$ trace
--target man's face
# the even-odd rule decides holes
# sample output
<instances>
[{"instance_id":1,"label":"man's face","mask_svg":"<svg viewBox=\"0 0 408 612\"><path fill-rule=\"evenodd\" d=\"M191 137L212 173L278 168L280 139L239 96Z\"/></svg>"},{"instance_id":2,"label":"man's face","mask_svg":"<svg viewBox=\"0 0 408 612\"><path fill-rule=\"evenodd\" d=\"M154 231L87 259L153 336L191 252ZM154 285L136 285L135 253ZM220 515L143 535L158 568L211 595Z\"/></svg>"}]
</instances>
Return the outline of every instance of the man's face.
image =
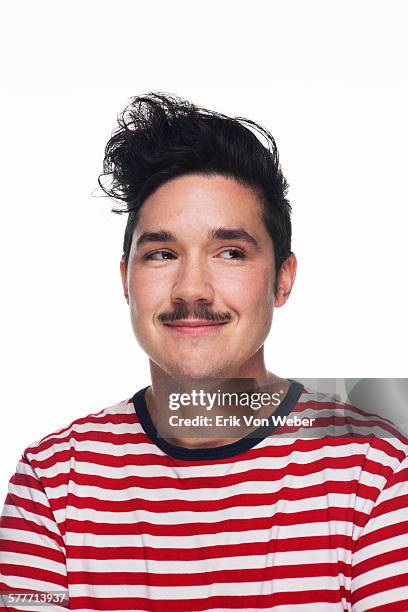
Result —
<instances>
[{"instance_id":1,"label":"man's face","mask_svg":"<svg viewBox=\"0 0 408 612\"><path fill-rule=\"evenodd\" d=\"M250 189L230 178L198 175L180 176L163 184L144 201L134 233L127 272L122 258L121 269L124 291L129 304L133 329L138 342L153 362L169 375L175 377L199 378L252 376L263 359L263 345L271 326L274 305L282 305L286 299L281 292L274 297L275 266L272 241L262 221L262 208L258 196Z\"/></svg>"}]
</instances>

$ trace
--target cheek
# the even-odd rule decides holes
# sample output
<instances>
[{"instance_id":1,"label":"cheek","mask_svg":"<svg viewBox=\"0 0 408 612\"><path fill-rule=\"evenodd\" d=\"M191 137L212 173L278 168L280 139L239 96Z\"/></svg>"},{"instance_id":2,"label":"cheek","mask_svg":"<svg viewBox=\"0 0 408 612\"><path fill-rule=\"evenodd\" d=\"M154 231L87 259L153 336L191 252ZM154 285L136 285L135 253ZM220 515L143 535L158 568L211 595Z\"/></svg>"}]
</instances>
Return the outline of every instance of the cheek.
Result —
<instances>
[{"instance_id":1,"label":"cheek","mask_svg":"<svg viewBox=\"0 0 408 612\"><path fill-rule=\"evenodd\" d=\"M273 298L273 283L269 275L259 274L251 278L248 282L243 303L243 311L242 318L246 325L246 333L248 338L251 342L255 340L262 345L269 333L272 324L273 308L274 303Z\"/></svg>"},{"instance_id":2,"label":"cheek","mask_svg":"<svg viewBox=\"0 0 408 612\"><path fill-rule=\"evenodd\" d=\"M271 277L268 273L262 270L245 276L227 285L225 284L222 292L225 297L241 316L248 316L253 320L259 317L261 321L264 317L265 312L270 310L273 304L273 285Z\"/></svg>"},{"instance_id":3,"label":"cheek","mask_svg":"<svg viewBox=\"0 0 408 612\"><path fill-rule=\"evenodd\" d=\"M143 320L146 315L151 322L151 318L148 317L149 314L153 315L158 310L165 300L167 295L165 285L161 282L159 283L143 278L143 273L135 276L131 279L129 286L129 294L131 302L131 311L133 316L137 316L143 313Z\"/></svg>"}]
</instances>

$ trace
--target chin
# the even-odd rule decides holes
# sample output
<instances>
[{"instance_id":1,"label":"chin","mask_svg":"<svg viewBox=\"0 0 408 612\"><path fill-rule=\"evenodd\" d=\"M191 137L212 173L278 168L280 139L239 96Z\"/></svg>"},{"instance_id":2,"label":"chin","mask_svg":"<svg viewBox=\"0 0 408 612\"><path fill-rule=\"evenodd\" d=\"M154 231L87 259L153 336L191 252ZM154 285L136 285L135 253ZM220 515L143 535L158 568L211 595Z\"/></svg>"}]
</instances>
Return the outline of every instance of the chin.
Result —
<instances>
[{"instance_id":1,"label":"chin","mask_svg":"<svg viewBox=\"0 0 408 612\"><path fill-rule=\"evenodd\" d=\"M178 363L170 364L162 368L170 375L175 378L200 380L216 378L223 378L223 372L226 369L221 364L217 367L214 363L211 368L203 368L203 364L197 364L196 366L192 366L192 364L187 364L185 365Z\"/></svg>"}]
</instances>

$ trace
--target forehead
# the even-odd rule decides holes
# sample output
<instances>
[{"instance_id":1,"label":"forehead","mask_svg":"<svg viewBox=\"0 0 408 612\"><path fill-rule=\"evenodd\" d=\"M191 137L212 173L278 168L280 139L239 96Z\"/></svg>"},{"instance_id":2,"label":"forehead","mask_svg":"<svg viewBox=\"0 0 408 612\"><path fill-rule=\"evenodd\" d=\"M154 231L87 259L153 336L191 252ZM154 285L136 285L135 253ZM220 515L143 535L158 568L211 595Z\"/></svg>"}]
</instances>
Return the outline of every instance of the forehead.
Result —
<instances>
[{"instance_id":1,"label":"forehead","mask_svg":"<svg viewBox=\"0 0 408 612\"><path fill-rule=\"evenodd\" d=\"M232 178L216 175L210 176L195 174L177 177L168 181L156 189L145 201L138 215L138 221L135 233L157 228L168 229L177 233L189 232L192 236L217 226L229 226L244 227L258 233L266 232L262 219L262 203L255 191Z\"/></svg>"}]
</instances>

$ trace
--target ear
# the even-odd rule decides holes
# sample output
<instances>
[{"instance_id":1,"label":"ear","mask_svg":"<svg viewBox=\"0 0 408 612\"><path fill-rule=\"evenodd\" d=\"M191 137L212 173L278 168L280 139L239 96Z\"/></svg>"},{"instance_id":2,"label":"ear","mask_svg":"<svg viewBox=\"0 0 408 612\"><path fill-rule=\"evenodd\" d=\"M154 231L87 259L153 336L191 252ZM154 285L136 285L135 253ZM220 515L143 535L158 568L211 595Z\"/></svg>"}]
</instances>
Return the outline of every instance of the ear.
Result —
<instances>
[{"instance_id":1,"label":"ear","mask_svg":"<svg viewBox=\"0 0 408 612\"><path fill-rule=\"evenodd\" d=\"M129 296L127 279L126 266L124 256L122 256L120 263L120 271L122 280L122 284L125 298L128 304L129 304Z\"/></svg>"},{"instance_id":2,"label":"ear","mask_svg":"<svg viewBox=\"0 0 408 612\"><path fill-rule=\"evenodd\" d=\"M292 289L293 284L295 280L297 267L297 261L294 253L291 253L287 259L282 264L277 277L277 289L274 306L276 307L280 307L284 305L288 299Z\"/></svg>"}]
</instances>

